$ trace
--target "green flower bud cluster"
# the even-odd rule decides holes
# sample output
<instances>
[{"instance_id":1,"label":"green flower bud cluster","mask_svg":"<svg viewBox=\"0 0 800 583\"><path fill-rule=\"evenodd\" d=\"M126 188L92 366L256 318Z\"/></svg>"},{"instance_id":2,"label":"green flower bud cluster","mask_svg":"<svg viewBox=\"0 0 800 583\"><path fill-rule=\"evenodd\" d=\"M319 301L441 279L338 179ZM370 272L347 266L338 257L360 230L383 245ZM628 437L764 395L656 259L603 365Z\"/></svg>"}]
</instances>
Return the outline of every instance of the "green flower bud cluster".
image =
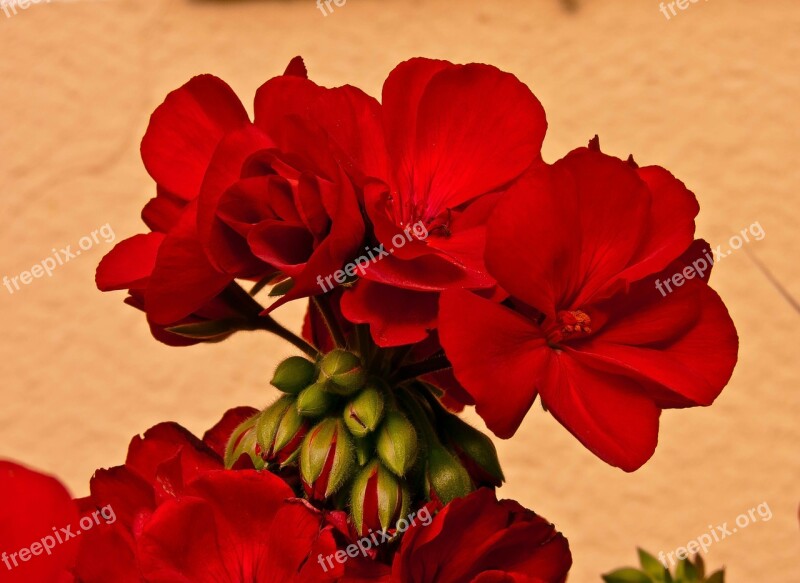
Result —
<instances>
[{"instance_id":1,"label":"green flower bud cluster","mask_svg":"<svg viewBox=\"0 0 800 583\"><path fill-rule=\"evenodd\" d=\"M432 500L445 504L483 485L499 485L504 480L491 439L443 408L434 396L432 387L420 383L392 387L382 379L371 375L358 355L337 348L315 362L299 357L291 357L278 365L270 383L285 394L266 409L243 422L232 434L226 453L226 467L232 467L248 459L256 469L297 469L305 496L327 506L350 510L355 531L391 530L412 506L420 506Z\"/></svg>"},{"instance_id":2,"label":"green flower bud cluster","mask_svg":"<svg viewBox=\"0 0 800 583\"><path fill-rule=\"evenodd\" d=\"M725 583L725 570L719 570L707 576L704 562L701 555L696 555L692 561L689 557L679 560L673 573L657 559L645 551L639 548L638 553L642 569L630 568L619 569L602 576L603 580L607 583Z\"/></svg>"}]
</instances>

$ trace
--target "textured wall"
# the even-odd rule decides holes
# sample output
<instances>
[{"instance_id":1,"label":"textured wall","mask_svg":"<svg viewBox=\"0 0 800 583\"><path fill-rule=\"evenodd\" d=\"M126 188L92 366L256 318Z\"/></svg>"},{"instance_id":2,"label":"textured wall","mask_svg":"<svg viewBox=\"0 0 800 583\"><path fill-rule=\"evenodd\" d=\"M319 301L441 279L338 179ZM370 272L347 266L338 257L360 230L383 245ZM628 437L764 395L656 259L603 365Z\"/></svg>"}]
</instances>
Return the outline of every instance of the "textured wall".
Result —
<instances>
[{"instance_id":1,"label":"textured wall","mask_svg":"<svg viewBox=\"0 0 800 583\"><path fill-rule=\"evenodd\" d=\"M387 72L399 61L414 55L493 63L518 75L533 88L548 110L550 129L544 156L551 161L599 132L605 151L668 167L696 191L702 205L698 232L716 244L757 220L768 235L748 248L796 295L800 295L797 244L800 131L797 108L800 97L800 6L793 0L700 2L668 21L653 0L584 0L574 12L555 0L453 1L352 0L324 18L311 0L236 1L128 0L54 2L0 17L0 217L0 275L15 275L108 222L120 238L140 231L138 212L154 190L138 159L138 144L150 113L166 93L199 72L214 72L228 81L247 103L262 80L281 71L294 54L304 54L314 79L326 85L353 83L376 95ZM664 414L659 449L648 466L631 476L606 466L590 455L550 417L535 408L514 440L498 444L510 483L501 491L551 518L569 537L576 557L572 582L599 582L598 573L633 560L636 543L656 551L672 549L766 500L775 515L770 521L754 524L710 548L707 561L729 567L730 582L798 581L798 441L798 315L760 273L746 251L739 251L716 266L715 285L729 306L742 338L740 363L731 383L713 408ZM0 457L12 457L61 476L77 494L84 494L93 469L121 462L130 436L163 419L173 419L198 432L211 425L228 406L263 403L273 397L265 384L272 366L289 351L264 335L242 335L220 345L171 350L152 341L140 315L122 304L122 294L100 294L93 286L93 267L109 246L102 243L13 295L0 286L0 320L4 329L0 361ZM289 307L278 316L297 327L302 309Z\"/></svg>"}]
</instances>

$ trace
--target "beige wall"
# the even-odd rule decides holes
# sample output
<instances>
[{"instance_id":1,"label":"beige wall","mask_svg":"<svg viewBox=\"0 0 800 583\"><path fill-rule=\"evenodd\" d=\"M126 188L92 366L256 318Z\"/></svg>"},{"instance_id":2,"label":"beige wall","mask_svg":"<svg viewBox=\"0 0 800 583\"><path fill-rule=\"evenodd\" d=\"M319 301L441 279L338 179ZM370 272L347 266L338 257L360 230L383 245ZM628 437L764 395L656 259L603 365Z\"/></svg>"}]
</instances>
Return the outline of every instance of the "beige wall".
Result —
<instances>
[{"instance_id":1,"label":"beige wall","mask_svg":"<svg viewBox=\"0 0 800 583\"><path fill-rule=\"evenodd\" d=\"M699 233L716 243L758 220L768 236L749 250L769 266L796 296L800 296L797 248L800 132L799 121L800 4L793 0L699 2L668 22L654 0L583 0L577 12L567 12L558 1L353 0L324 18L311 0L234 1L112 0L39 3L9 19L0 11L0 217L1 275L14 275L108 222L120 238L140 231L138 212L154 190L138 159L138 143L150 113L168 91L200 72L214 72L228 81L248 104L261 81L281 71L292 55L303 54L314 78L324 84L355 83L377 96L383 78L396 62L414 55L493 63L522 77L544 102L551 123L544 154L551 161L599 132L605 151L668 167L692 187L702 202ZM572 582L599 581L598 573L632 560L637 543L655 551L670 550L766 500L775 514L771 521L754 524L710 548L708 563L728 566L731 583L797 581L799 477L798 317L741 250L716 266L715 285L729 306L742 338L740 364L729 387L712 409L665 413L658 452L645 468L631 476L601 464L537 407L514 440L498 444L510 483L500 491L547 515L569 536L576 557ZM130 436L163 419L174 419L199 433L231 405L264 403L273 396L265 384L271 367L289 352L266 336L244 335L218 346L170 349L151 341L141 316L122 304L123 294L102 295L93 288L93 267L109 246L102 244L13 295L0 286L0 321L4 329L0 364L0 457L17 458L61 476L77 494L83 494L93 469L121 462ZM289 307L282 315L296 327L302 310Z\"/></svg>"}]
</instances>

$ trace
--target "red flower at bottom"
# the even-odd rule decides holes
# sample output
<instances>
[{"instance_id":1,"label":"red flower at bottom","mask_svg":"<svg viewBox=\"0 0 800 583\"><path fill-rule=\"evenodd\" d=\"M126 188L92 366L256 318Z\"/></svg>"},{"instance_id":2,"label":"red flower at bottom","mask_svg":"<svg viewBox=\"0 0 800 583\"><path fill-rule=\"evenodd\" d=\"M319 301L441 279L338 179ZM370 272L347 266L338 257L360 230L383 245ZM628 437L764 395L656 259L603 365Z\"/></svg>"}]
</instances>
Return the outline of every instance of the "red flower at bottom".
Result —
<instances>
[{"instance_id":1,"label":"red flower at bottom","mask_svg":"<svg viewBox=\"0 0 800 583\"><path fill-rule=\"evenodd\" d=\"M78 550L75 525L78 521L78 509L67 490L55 479L10 462L0 461L0 550L0 571L4 583L70 583L73 579L69 572ZM67 528L69 535L63 533L62 528Z\"/></svg>"},{"instance_id":2,"label":"red flower at bottom","mask_svg":"<svg viewBox=\"0 0 800 583\"><path fill-rule=\"evenodd\" d=\"M459 583L463 582L482 583L563 583L573 562L567 540L546 520L511 500L498 501L492 489L481 489L464 498L454 500L441 511L428 526L420 526L406 533L401 549L394 561L392 575L396 583Z\"/></svg>"},{"instance_id":3,"label":"red flower at bottom","mask_svg":"<svg viewBox=\"0 0 800 583\"><path fill-rule=\"evenodd\" d=\"M323 514L294 497L293 492L283 480L267 471L221 471L211 473L193 482L180 497L161 506L146 525L139 544L139 563L145 580L151 583L241 583L253 581L287 581L312 583L342 576L344 568L340 565L326 573L322 572L313 557L335 553L337 548L330 526L323 526Z\"/></svg>"}]
</instances>

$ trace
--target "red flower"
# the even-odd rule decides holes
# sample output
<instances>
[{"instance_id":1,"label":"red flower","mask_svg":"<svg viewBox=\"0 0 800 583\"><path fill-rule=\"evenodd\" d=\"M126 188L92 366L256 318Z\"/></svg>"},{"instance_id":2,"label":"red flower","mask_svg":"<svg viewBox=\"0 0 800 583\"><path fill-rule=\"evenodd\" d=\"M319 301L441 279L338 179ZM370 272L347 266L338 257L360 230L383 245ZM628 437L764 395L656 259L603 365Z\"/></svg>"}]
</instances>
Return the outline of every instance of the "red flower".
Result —
<instances>
[{"instance_id":1,"label":"red flower","mask_svg":"<svg viewBox=\"0 0 800 583\"><path fill-rule=\"evenodd\" d=\"M324 573L316 563L317 555L329 556L337 551L333 530L321 512L295 497L295 491L276 474L249 470L227 471L222 469L222 455L225 443L239 423L254 413L249 407L232 410L200 441L178 425L166 423L158 425L132 441L126 465L97 472L91 483L92 496L79 502L87 508L103 504L113 508L119 520L84 534L75 572L83 583L114 581L133 583L228 581L232 582L269 580L314 581L341 576L345 568L337 564Z\"/></svg>"},{"instance_id":2,"label":"red flower","mask_svg":"<svg viewBox=\"0 0 800 583\"><path fill-rule=\"evenodd\" d=\"M145 311L155 337L170 344L189 344L193 342L163 331L168 326L218 317L224 312L225 304L213 301L232 280L230 276L215 269L207 258L197 237L197 199L209 164L222 138L229 133L250 123L243 107L231 89L221 80L208 74L195 78L169 95L154 113L142 143L142 155L146 168L158 185L158 195L143 208L142 217L151 232L123 240L101 261L96 274L97 287L103 291L130 289L130 304Z\"/></svg>"},{"instance_id":3,"label":"red flower","mask_svg":"<svg viewBox=\"0 0 800 583\"><path fill-rule=\"evenodd\" d=\"M426 583L434 580L438 583L454 583L466 581L485 583L560 583L565 581L572 562L567 540L546 520L511 500L498 501L492 489L481 489L463 498L455 500L445 507L428 526L419 526L407 532L393 563L392 578L399 583Z\"/></svg>"},{"instance_id":4,"label":"red flower","mask_svg":"<svg viewBox=\"0 0 800 583\"><path fill-rule=\"evenodd\" d=\"M159 506L182 495L187 485L210 472L223 470L222 458L218 450L220 441L226 440L243 416L255 412L251 409L241 408L228 412L220 423L207 433L208 443L204 443L179 425L172 423L162 423L150 429L141 437L137 436L131 441L125 465L97 471L90 483L91 495L80 502L83 508L111 506L119 519L113 524L87 532L78 559L76 572L85 583L99 583L110 580L126 583L139 583L137 550L143 529Z\"/></svg>"},{"instance_id":5,"label":"red flower","mask_svg":"<svg viewBox=\"0 0 800 583\"><path fill-rule=\"evenodd\" d=\"M338 149L339 131L351 131L343 121L348 111L331 108L329 102L364 95L351 87L325 89L308 80L304 74L279 76L263 84L255 96L255 121L253 126L232 132L221 141L210 164L199 197L198 226L202 244L213 264L220 270L238 277L255 277L278 273L292 279L291 290L270 309L293 299L322 293L318 279L337 270L353 256L363 241L364 224L353 185L334 154Z\"/></svg>"},{"instance_id":6,"label":"red flower","mask_svg":"<svg viewBox=\"0 0 800 583\"><path fill-rule=\"evenodd\" d=\"M224 81L209 75L196 77L169 95L153 114L142 144L142 157L146 168L158 185L158 196L146 205L141 216L152 232L122 241L103 260L97 270L97 285L102 291L130 289L130 304L145 311L157 339L173 344L189 344L194 342L168 332L165 327L241 316L223 293L234 278L259 279L276 276L293 278L293 289L278 303L319 292L317 276L338 269L360 246L364 228L353 186L337 163L318 127L301 117L326 90L306 79L301 59L292 61L285 75L267 81L255 95L255 122L250 121L241 102ZM231 333L223 328L214 339Z\"/></svg>"},{"instance_id":7,"label":"red flower","mask_svg":"<svg viewBox=\"0 0 800 583\"><path fill-rule=\"evenodd\" d=\"M670 278L704 255L705 242L693 240L697 201L681 182L660 167L639 168L599 153L595 148L577 150L551 167L537 169L515 185L496 208L489 225L486 258L489 271L513 298L501 305L466 292L447 292L441 301L441 340L458 378L477 403L477 411L499 437L511 437L539 393L546 408L590 450L609 463L630 472L650 458L656 446L661 409L712 404L729 379L737 358L738 338L723 302L701 277L690 279L665 298L656 288L656 281Z\"/></svg>"},{"instance_id":8,"label":"red flower","mask_svg":"<svg viewBox=\"0 0 800 583\"><path fill-rule=\"evenodd\" d=\"M10 462L0 460L0 553L0 571L3 575L2 581L12 583L67 583L74 580L69 572L78 550L75 525L78 521L78 508L65 488L55 479ZM64 534L61 528L66 528L68 533Z\"/></svg>"},{"instance_id":9,"label":"red flower","mask_svg":"<svg viewBox=\"0 0 800 583\"><path fill-rule=\"evenodd\" d=\"M543 108L527 87L512 75L483 64L455 65L445 61L413 59L398 66L385 81L382 105L362 99L348 103L353 112L351 125L360 139L340 140L347 167L364 189L364 204L373 229L373 243L357 255L381 257L363 269L354 288L346 292L342 300L342 312L353 323L369 323L374 340L383 347L419 342L436 326L438 292L447 289L492 289L495 284L484 268L485 221L500 191L520 176L532 164L539 161L546 125Z\"/></svg>"},{"instance_id":10,"label":"red flower","mask_svg":"<svg viewBox=\"0 0 800 583\"><path fill-rule=\"evenodd\" d=\"M160 507L145 526L139 545L139 562L144 579L149 583L239 583L245 581L274 581L313 582L334 579L343 574L344 568L338 564L325 573L317 563L316 557L329 555L337 551L331 527L324 525L322 514L301 500L288 500L294 493L279 477L264 471L223 471L209 474L193 482L178 499L171 500Z\"/></svg>"}]
</instances>

